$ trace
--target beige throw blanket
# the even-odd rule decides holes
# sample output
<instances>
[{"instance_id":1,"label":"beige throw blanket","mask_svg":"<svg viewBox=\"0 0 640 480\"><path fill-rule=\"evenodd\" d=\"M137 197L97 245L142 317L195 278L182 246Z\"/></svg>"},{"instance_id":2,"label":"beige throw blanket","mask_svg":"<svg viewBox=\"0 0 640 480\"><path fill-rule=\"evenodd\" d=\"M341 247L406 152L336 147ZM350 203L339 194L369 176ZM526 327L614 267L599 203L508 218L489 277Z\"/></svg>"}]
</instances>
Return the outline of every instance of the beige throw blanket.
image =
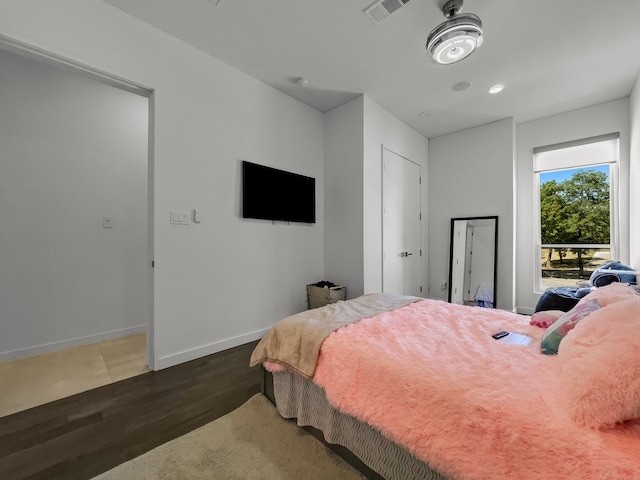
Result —
<instances>
[{"instance_id":1,"label":"beige throw blanket","mask_svg":"<svg viewBox=\"0 0 640 480\"><path fill-rule=\"evenodd\" d=\"M381 294L367 294L352 300L339 302L315 309L304 311L281 320L262 339L253 351L250 361L250 367L266 362L273 362L284 366L310 379L314 374L321 345L332 332L346 325L375 315L382 312L390 311L420 300L420 297L405 296L379 293Z\"/></svg>"}]
</instances>

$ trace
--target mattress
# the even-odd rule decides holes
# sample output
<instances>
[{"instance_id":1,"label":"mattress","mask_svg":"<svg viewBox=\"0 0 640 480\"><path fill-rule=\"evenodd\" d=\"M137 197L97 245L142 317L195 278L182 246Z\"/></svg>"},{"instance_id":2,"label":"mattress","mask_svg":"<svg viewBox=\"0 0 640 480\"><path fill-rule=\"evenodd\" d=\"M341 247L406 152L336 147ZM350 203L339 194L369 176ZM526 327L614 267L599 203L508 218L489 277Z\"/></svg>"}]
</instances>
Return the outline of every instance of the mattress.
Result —
<instances>
[{"instance_id":1,"label":"mattress","mask_svg":"<svg viewBox=\"0 0 640 480\"><path fill-rule=\"evenodd\" d=\"M506 311L462 306L424 299L343 325L318 342L320 351L312 375L297 374L302 339L306 338L308 324L314 325L313 312L300 316L297 326L288 325L296 334L286 349L273 348L266 359L258 358L274 374L277 404L282 415L324 431L327 441L343 445L384 478L435 478L524 480L557 478L562 479L640 480L640 418L637 413L638 343L637 328L640 297L623 285L625 297L607 305L606 298L621 296L602 287L590 295L597 295L602 307L571 331L564 343L570 346L556 356L540 354L540 341L543 331L529 324L529 319ZM497 342L491 336L502 329L533 337L528 347ZM569 395L592 386L592 378L607 388L595 388L595 394L575 401ZM286 344L293 338L275 326L268 345ZM584 340L593 347L588 355L570 350ZM600 324L611 330L600 335L591 331ZM618 395L632 395L618 406ZM386 298L378 298L375 302L389 306ZM605 407L594 411L590 406L604 403ZM346 427L342 415L350 418Z\"/></svg>"}]
</instances>

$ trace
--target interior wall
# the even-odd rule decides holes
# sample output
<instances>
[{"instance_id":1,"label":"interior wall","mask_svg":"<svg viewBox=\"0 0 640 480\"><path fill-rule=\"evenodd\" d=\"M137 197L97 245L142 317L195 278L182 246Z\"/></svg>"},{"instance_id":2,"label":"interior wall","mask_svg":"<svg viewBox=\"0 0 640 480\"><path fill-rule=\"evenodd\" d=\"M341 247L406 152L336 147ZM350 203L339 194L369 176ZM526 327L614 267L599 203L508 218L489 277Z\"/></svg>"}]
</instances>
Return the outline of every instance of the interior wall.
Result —
<instances>
[{"instance_id":1,"label":"interior wall","mask_svg":"<svg viewBox=\"0 0 640 480\"><path fill-rule=\"evenodd\" d=\"M524 313L533 313L541 293L534 290L534 279L536 275L535 248L536 238L533 205L533 148L615 132L620 132L619 213L619 260L626 264L629 263L629 226L630 222L629 195L629 155L630 141L629 118L629 98L625 98L517 125L517 161L516 172L517 206L516 269L518 273L516 289L516 302L518 310Z\"/></svg>"},{"instance_id":2,"label":"interior wall","mask_svg":"<svg viewBox=\"0 0 640 480\"><path fill-rule=\"evenodd\" d=\"M364 133L363 188L364 202L363 221L364 293L382 292L382 147L386 148L420 165L422 181L421 195L422 229L421 247L422 251L422 278L423 294L426 294L428 263L427 259L429 224L426 218L428 210L428 179L431 175L429 160L429 140L402 122L364 95Z\"/></svg>"},{"instance_id":3,"label":"interior wall","mask_svg":"<svg viewBox=\"0 0 640 480\"><path fill-rule=\"evenodd\" d=\"M426 186L428 151L428 140L369 99L362 96L325 114L326 184L325 268L328 278L346 278L349 299L363 294L382 291L382 150L383 146L421 165L423 182L421 204L423 215L427 212L427 197ZM427 219L422 222L422 283L426 286Z\"/></svg>"},{"instance_id":4,"label":"interior wall","mask_svg":"<svg viewBox=\"0 0 640 480\"><path fill-rule=\"evenodd\" d=\"M363 134L364 126L363 107L364 97L359 97L325 114L325 240L324 260L326 279L347 287L347 298L354 298L364 293L363 274L363 183L362 179L363 165Z\"/></svg>"},{"instance_id":5,"label":"interior wall","mask_svg":"<svg viewBox=\"0 0 640 480\"><path fill-rule=\"evenodd\" d=\"M630 97L630 163L629 186L635 186L640 185L640 74L636 81ZM634 267L636 270L640 270L640 189L636 188L630 188L629 195L629 206L630 210L629 215L630 241L630 266Z\"/></svg>"},{"instance_id":6,"label":"interior wall","mask_svg":"<svg viewBox=\"0 0 640 480\"><path fill-rule=\"evenodd\" d=\"M150 317L150 294L147 277L147 195L148 99L89 79L74 73L8 52L0 50L0 219L4 226L0 232L0 311L3 333L0 337L0 361L146 331ZM103 215L112 216L113 228L103 228Z\"/></svg>"},{"instance_id":7,"label":"interior wall","mask_svg":"<svg viewBox=\"0 0 640 480\"><path fill-rule=\"evenodd\" d=\"M514 163L514 126L512 118L447 135L429 139L429 287L428 297L447 300L450 250L450 218L474 217L498 215L497 308L513 310L513 264L514 194L513 189ZM441 287L447 282L446 289Z\"/></svg>"},{"instance_id":8,"label":"interior wall","mask_svg":"<svg viewBox=\"0 0 640 480\"><path fill-rule=\"evenodd\" d=\"M154 368L162 368L260 338L277 320L305 308L302 295L305 284L324 276L323 252L324 232L324 115L246 74L98 0L8 0L0 3L0 34L18 40L143 85L154 91L154 261ZM268 165L316 178L317 223L313 225L244 220L240 217L241 160ZM189 213L194 207L201 210L201 224L171 225L169 221L172 209Z\"/></svg>"}]
</instances>

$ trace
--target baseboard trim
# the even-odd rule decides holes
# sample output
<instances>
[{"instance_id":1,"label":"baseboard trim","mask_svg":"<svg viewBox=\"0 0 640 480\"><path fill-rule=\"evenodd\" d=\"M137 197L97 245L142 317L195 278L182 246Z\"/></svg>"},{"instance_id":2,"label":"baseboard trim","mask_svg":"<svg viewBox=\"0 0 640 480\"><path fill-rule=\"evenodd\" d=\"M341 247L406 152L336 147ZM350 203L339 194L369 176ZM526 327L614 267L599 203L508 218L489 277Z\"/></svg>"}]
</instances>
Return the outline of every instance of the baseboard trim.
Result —
<instances>
[{"instance_id":1,"label":"baseboard trim","mask_svg":"<svg viewBox=\"0 0 640 480\"><path fill-rule=\"evenodd\" d=\"M155 370L160 370L216 353L257 340L263 337L271 328L266 328L214 342L202 346L176 353L159 357L155 364Z\"/></svg>"},{"instance_id":2,"label":"baseboard trim","mask_svg":"<svg viewBox=\"0 0 640 480\"><path fill-rule=\"evenodd\" d=\"M56 351L68 348L76 347L137 334L147 333L147 325L138 325L136 326L96 334L53 342L25 348L3 352L0 352L0 362L5 361L18 359Z\"/></svg>"},{"instance_id":3,"label":"baseboard trim","mask_svg":"<svg viewBox=\"0 0 640 480\"><path fill-rule=\"evenodd\" d=\"M532 315L535 313L535 309L534 308L524 307L517 307L516 309L516 313L521 314L528 315Z\"/></svg>"}]
</instances>

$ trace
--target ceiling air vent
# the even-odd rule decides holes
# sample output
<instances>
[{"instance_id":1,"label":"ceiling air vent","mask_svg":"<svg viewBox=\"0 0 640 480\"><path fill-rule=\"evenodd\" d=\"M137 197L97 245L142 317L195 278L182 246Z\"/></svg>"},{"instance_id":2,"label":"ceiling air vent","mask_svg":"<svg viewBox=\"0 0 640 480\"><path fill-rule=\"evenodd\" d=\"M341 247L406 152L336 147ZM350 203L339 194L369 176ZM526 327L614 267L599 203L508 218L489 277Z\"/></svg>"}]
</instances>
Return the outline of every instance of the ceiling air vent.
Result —
<instances>
[{"instance_id":1,"label":"ceiling air vent","mask_svg":"<svg viewBox=\"0 0 640 480\"><path fill-rule=\"evenodd\" d=\"M390 15L395 11L410 1L411 0L380 0L364 10L365 15L374 23L378 23Z\"/></svg>"}]
</instances>

